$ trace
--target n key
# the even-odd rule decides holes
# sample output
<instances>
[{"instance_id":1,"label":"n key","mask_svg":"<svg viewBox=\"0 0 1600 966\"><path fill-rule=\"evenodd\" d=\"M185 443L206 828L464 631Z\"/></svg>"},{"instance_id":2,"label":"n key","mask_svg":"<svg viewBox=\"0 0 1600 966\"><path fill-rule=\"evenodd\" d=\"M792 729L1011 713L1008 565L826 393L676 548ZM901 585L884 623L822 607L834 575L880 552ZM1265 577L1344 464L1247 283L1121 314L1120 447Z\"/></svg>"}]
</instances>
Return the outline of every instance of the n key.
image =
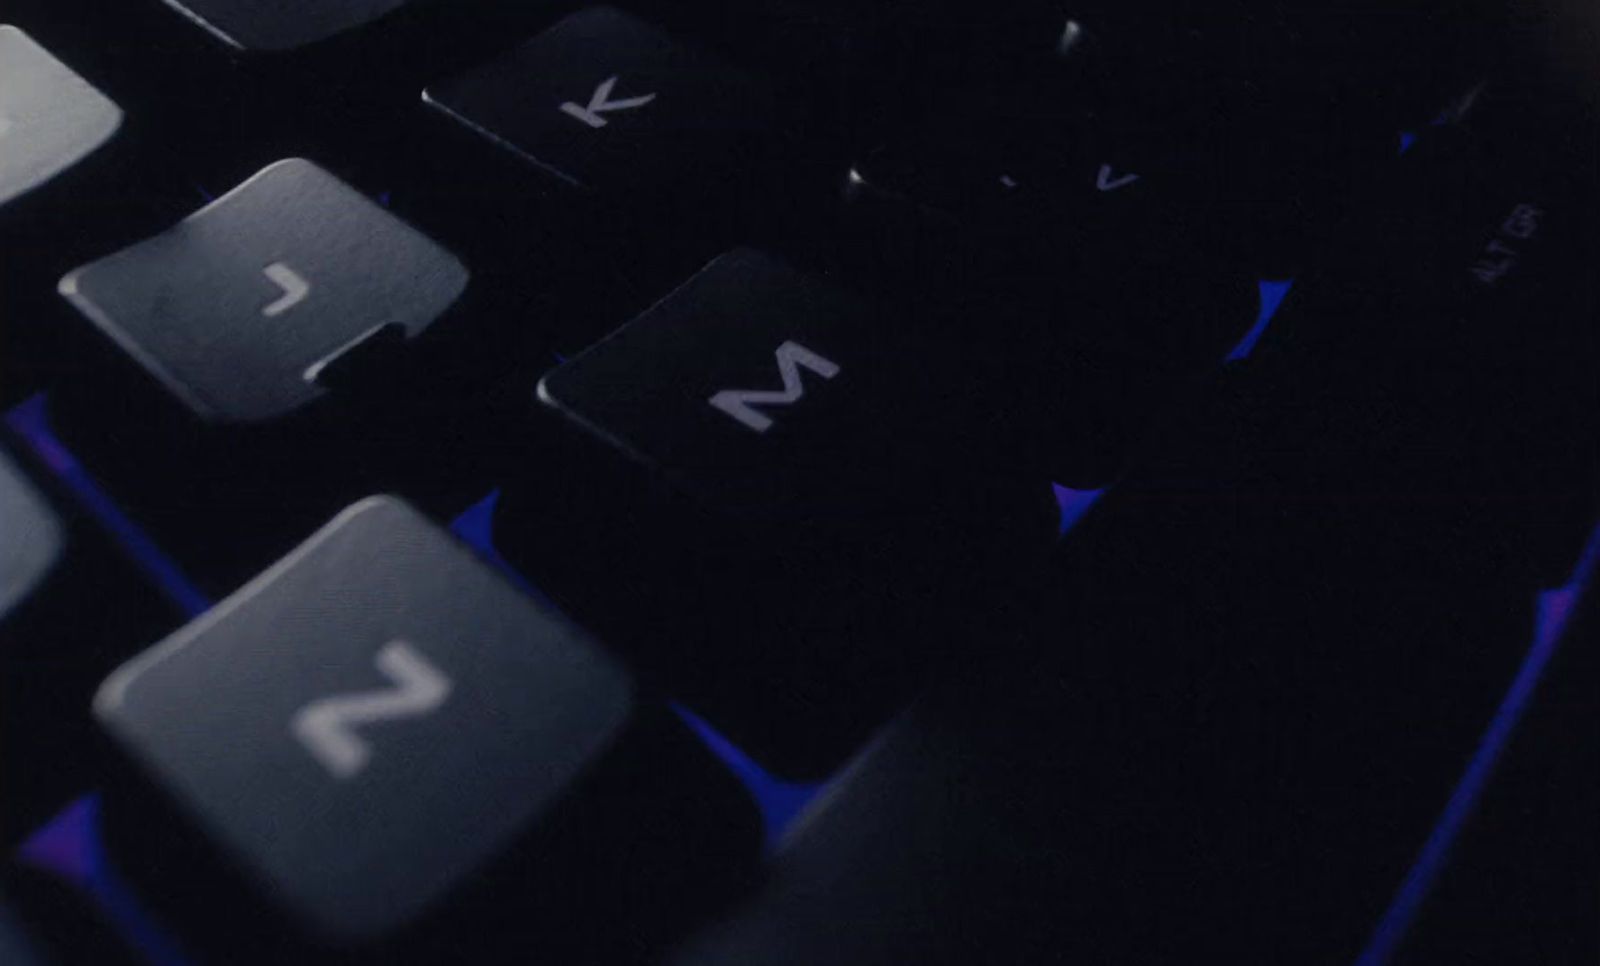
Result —
<instances>
[{"instance_id":1,"label":"n key","mask_svg":"<svg viewBox=\"0 0 1600 966\"><path fill-rule=\"evenodd\" d=\"M114 825L112 841L123 855L161 854L161 862L128 864L203 879L236 914L218 921L265 921L271 961L288 961L292 950L335 950L391 963L402 934L410 963L439 935L443 959L464 955L462 935L490 935L465 923L514 895L519 939L538 934L540 950L593 941L575 961L604 961L604 930L637 942L660 907L680 915L708 855L731 868L757 844L754 818L732 779L605 649L553 610L527 597L443 530L397 499L371 498L349 509L270 569L205 615L111 674L97 694L94 711L136 772L107 805L127 825ZM622 881L635 903L569 888L576 880ZM673 869L674 894L651 892L649 867ZM491 893L461 900L460 918L440 902L469 894L482 883ZM217 936L231 950L242 941L236 934Z\"/></svg>"}]
</instances>

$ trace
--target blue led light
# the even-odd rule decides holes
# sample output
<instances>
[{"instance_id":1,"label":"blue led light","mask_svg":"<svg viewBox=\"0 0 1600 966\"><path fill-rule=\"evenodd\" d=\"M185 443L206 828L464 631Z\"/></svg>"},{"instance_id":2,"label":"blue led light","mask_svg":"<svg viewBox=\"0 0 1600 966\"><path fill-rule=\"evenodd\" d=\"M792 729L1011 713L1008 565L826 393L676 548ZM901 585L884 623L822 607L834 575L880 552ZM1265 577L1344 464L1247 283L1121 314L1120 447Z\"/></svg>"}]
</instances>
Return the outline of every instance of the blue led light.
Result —
<instances>
[{"instance_id":1,"label":"blue led light","mask_svg":"<svg viewBox=\"0 0 1600 966\"><path fill-rule=\"evenodd\" d=\"M6 423L65 486L82 507L110 536L116 544L145 576L186 616L196 616L211 608L212 600L194 584L174 561L161 550L142 528L124 513L55 434L49 422L47 397L41 392L16 405L6 415Z\"/></svg>"},{"instance_id":2,"label":"blue led light","mask_svg":"<svg viewBox=\"0 0 1600 966\"><path fill-rule=\"evenodd\" d=\"M1372 934L1355 966L1382 966L1390 961L1446 862L1459 833L1467 822L1526 708L1551 658L1556 652L1585 586L1589 583L1600 560L1600 526L1596 527L1569 581L1561 587L1539 594L1532 644L1507 693L1490 722L1472 758L1415 861Z\"/></svg>"},{"instance_id":3,"label":"blue led light","mask_svg":"<svg viewBox=\"0 0 1600 966\"><path fill-rule=\"evenodd\" d=\"M774 778L752 759L687 708L674 703L673 709L712 752L744 785L756 802L762 814L768 846L775 844L790 822L821 789L821 785L789 783ZM530 594L550 603L542 593L503 559L493 541L493 517L501 492L495 490L460 514L450 525L451 531Z\"/></svg>"},{"instance_id":4,"label":"blue led light","mask_svg":"<svg viewBox=\"0 0 1600 966\"><path fill-rule=\"evenodd\" d=\"M1248 357L1264 334L1294 283L1293 279L1277 281L1264 280L1259 283L1260 305L1258 316L1254 324L1244 337L1225 357L1224 362L1235 362Z\"/></svg>"},{"instance_id":5,"label":"blue led light","mask_svg":"<svg viewBox=\"0 0 1600 966\"><path fill-rule=\"evenodd\" d=\"M58 877L92 902L121 939L138 952L152 966L193 966L193 961L183 953L170 935L153 920L107 857L100 831L100 796L90 794L71 803L18 847L16 857L19 862Z\"/></svg>"},{"instance_id":6,"label":"blue led light","mask_svg":"<svg viewBox=\"0 0 1600 966\"><path fill-rule=\"evenodd\" d=\"M745 786L756 802L762 814L766 841L769 850L777 844L791 823L824 788L826 783L808 784L784 782L772 776L703 720L683 706L673 703L672 708L702 741L734 774Z\"/></svg>"},{"instance_id":7,"label":"blue led light","mask_svg":"<svg viewBox=\"0 0 1600 966\"><path fill-rule=\"evenodd\" d=\"M1052 484L1059 511L1058 537L1064 537L1075 528L1104 494L1106 490L1076 490L1057 484Z\"/></svg>"}]
</instances>

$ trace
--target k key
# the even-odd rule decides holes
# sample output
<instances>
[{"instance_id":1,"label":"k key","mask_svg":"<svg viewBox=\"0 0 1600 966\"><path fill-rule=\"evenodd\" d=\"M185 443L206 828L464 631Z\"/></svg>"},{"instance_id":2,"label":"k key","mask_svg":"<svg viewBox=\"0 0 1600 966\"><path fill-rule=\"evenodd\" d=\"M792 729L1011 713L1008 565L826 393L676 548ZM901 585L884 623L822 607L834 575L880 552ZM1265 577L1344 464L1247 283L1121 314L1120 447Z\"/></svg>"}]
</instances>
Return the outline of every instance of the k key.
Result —
<instances>
[{"instance_id":1,"label":"k key","mask_svg":"<svg viewBox=\"0 0 1600 966\"><path fill-rule=\"evenodd\" d=\"M638 197L719 189L751 168L770 162L771 105L757 82L703 52L611 7L596 7L575 13L523 46L475 70L430 86L423 96L429 104L571 187Z\"/></svg>"}]
</instances>

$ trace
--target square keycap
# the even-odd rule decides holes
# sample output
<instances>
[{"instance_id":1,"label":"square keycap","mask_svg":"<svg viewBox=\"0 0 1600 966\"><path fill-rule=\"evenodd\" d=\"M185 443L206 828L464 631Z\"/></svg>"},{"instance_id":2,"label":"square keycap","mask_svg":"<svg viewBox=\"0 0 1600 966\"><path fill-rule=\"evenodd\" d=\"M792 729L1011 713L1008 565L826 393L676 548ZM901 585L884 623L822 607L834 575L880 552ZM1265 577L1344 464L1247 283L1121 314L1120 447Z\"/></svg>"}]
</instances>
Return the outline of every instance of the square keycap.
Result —
<instances>
[{"instance_id":1,"label":"square keycap","mask_svg":"<svg viewBox=\"0 0 1600 966\"><path fill-rule=\"evenodd\" d=\"M124 117L118 106L16 27L0 24L0 206L50 181L104 145L118 131Z\"/></svg>"},{"instance_id":2,"label":"square keycap","mask_svg":"<svg viewBox=\"0 0 1600 966\"><path fill-rule=\"evenodd\" d=\"M168 231L69 273L60 283L61 293L198 415L216 423L259 422L287 414L327 391L315 379L321 368L344 351L387 327L399 326L408 339L424 330L452 305L468 284L468 271L453 255L326 171L305 160L290 159L272 165Z\"/></svg>"},{"instance_id":3,"label":"square keycap","mask_svg":"<svg viewBox=\"0 0 1600 966\"><path fill-rule=\"evenodd\" d=\"M705 53L611 7L595 7L575 13L517 49L477 69L428 87L424 101L574 187L639 195L689 184L717 185L760 160L751 156L773 124L770 102L758 83Z\"/></svg>"},{"instance_id":4,"label":"square keycap","mask_svg":"<svg viewBox=\"0 0 1600 966\"><path fill-rule=\"evenodd\" d=\"M634 689L627 672L562 616L523 594L446 532L400 501L376 497L353 506L251 583L108 677L94 703L101 724L175 804L184 825L197 829L288 909L300 926L329 940L358 943L387 933L451 890L557 804L587 767L608 750L635 713Z\"/></svg>"}]
</instances>

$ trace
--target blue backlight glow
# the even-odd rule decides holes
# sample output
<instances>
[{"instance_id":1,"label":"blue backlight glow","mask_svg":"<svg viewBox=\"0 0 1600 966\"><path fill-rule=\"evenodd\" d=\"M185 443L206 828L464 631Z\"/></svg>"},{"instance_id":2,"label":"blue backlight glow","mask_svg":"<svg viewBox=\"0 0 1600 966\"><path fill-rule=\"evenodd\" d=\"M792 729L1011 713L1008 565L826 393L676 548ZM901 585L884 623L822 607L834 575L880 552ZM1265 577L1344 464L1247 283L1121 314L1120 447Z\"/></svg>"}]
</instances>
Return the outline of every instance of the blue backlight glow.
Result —
<instances>
[{"instance_id":1,"label":"blue backlight glow","mask_svg":"<svg viewBox=\"0 0 1600 966\"><path fill-rule=\"evenodd\" d=\"M691 730L741 782L755 801L762 814L768 846L775 844L793 819L821 789L822 785L784 782L774 777L704 720L684 706L674 703L673 710L687 723ZM545 602L551 603L536 587L507 563L495 547L493 536L494 513L501 493L496 490L466 510L453 521L450 528L455 535L500 569L522 589Z\"/></svg>"},{"instance_id":2,"label":"blue backlight glow","mask_svg":"<svg viewBox=\"0 0 1600 966\"><path fill-rule=\"evenodd\" d=\"M1057 484L1052 484L1059 511L1058 537L1064 537L1075 528L1105 493L1105 490L1076 490Z\"/></svg>"},{"instance_id":3,"label":"blue backlight glow","mask_svg":"<svg viewBox=\"0 0 1600 966\"><path fill-rule=\"evenodd\" d=\"M1471 815L1548 664L1560 645L1567 625L1586 586L1591 586L1600 557L1600 526L1596 527L1569 581L1561 587L1539 594L1532 644L1507 693L1490 722L1474 754L1413 865L1372 934L1355 966L1382 966L1391 960L1435 881L1446 864L1453 845Z\"/></svg>"},{"instance_id":4,"label":"blue backlight glow","mask_svg":"<svg viewBox=\"0 0 1600 966\"><path fill-rule=\"evenodd\" d=\"M1260 299L1258 316L1254 324L1244 337L1225 357L1224 362L1236 362L1248 357L1262 338L1294 283L1293 279L1279 281L1265 280L1259 282Z\"/></svg>"},{"instance_id":5,"label":"blue backlight glow","mask_svg":"<svg viewBox=\"0 0 1600 966\"><path fill-rule=\"evenodd\" d=\"M17 861L50 874L69 885L94 904L110 927L152 966L194 966L170 935L153 920L107 857L100 831L101 805L99 795L88 795L71 803L18 847L16 854Z\"/></svg>"},{"instance_id":6,"label":"blue backlight glow","mask_svg":"<svg viewBox=\"0 0 1600 966\"><path fill-rule=\"evenodd\" d=\"M192 582L178 565L110 497L55 434L49 421L47 397L41 393L33 396L12 408L5 416L7 425L21 438L139 570L187 617L197 616L212 607L212 600Z\"/></svg>"}]
</instances>

